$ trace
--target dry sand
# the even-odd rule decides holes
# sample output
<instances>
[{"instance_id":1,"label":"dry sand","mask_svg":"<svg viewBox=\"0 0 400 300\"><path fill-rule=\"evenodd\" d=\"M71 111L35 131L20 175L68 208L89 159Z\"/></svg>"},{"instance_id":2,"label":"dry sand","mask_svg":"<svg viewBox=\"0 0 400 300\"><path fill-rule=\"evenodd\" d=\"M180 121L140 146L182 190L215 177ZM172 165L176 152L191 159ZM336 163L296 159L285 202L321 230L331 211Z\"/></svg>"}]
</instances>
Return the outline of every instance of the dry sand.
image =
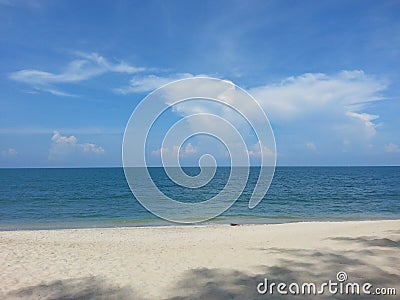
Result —
<instances>
[{"instance_id":1,"label":"dry sand","mask_svg":"<svg viewBox=\"0 0 400 300\"><path fill-rule=\"evenodd\" d=\"M272 299L271 295L258 296L256 286L266 277L271 281L300 282L336 280L336 274L340 271L345 271L350 282L370 282L376 287L395 287L400 295L400 220L388 221L340 222L325 222L232 226L225 225L207 226L88 229L26 231L0 231L0 299L254 299ZM387 297L393 299L399 296ZM281 296L277 298L291 298Z\"/></svg>"}]
</instances>

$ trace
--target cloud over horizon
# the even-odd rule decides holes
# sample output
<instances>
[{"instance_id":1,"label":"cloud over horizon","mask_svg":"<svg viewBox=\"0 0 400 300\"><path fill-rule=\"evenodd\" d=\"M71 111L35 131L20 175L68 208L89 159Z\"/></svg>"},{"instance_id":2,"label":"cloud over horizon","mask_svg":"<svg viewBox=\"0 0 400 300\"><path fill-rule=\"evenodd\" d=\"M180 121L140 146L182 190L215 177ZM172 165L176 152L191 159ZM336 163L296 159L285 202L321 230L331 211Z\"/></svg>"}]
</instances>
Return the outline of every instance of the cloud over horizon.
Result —
<instances>
[{"instance_id":1,"label":"cloud over horizon","mask_svg":"<svg viewBox=\"0 0 400 300\"><path fill-rule=\"evenodd\" d=\"M64 136L58 131L54 131L51 139L52 143L49 150L49 154L48 158L51 160L62 160L74 155L84 154L88 154L101 155L105 153L105 151L102 147L92 143L78 143L78 139L73 135L69 136Z\"/></svg>"},{"instance_id":2,"label":"cloud over horizon","mask_svg":"<svg viewBox=\"0 0 400 300\"><path fill-rule=\"evenodd\" d=\"M0 166L120 166L122 141L126 124L131 114L147 94L172 81L208 76L233 82L253 95L267 115L275 134L279 165L377 165L400 164L400 138L398 134L400 101L399 49L397 41L400 24L400 1L357 1L342 5L334 1L308 2L303 5L293 5L284 1L258 1L234 2L228 5L214 1L188 2L128 1L115 2L101 1L94 6L91 2L65 1L58 4L41 0L2 0L2 33L0 90ZM231 122L247 140L246 144L254 161L261 149L251 148L257 143L244 119L227 105L192 101L168 108L165 116L159 120L160 127L152 131L146 155L155 160L150 151L164 147L157 139L175 122L192 113L211 113ZM233 84L223 91L212 85L202 87L190 85L180 90L168 90L174 95L190 96L193 91L198 96L203 88L221 100L236 105L244 115L257 124L256 109L243 98L230 98L236 89ZM49 162L50 139L55 128L66 138L73 136L79 139L78 144L88 143L96 146L76 147L63 162ZM198 152L184 160L196 165L195 159L208 150L222 157L220 162L227 163L225 146L201 137L190 141ZM206 116L196 124L185 122L184 131L210 130L227 138L236 147L240 141ZM10 148L19 152L15 157L1 155ZM106 151L102 156L94 153L99 145ZM181 145L172 141L166 146ZM165 108L169 100L162 100Z\"/></svg>"}]
</instances>

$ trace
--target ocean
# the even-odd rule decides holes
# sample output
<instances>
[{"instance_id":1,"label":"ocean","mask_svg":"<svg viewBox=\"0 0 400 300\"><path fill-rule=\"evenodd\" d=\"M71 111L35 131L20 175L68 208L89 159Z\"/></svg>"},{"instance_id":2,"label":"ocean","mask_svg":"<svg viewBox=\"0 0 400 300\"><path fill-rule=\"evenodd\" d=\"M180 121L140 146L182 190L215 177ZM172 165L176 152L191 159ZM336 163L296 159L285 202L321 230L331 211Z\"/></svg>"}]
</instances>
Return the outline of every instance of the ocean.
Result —
<instances>
[{"instance_id":1,"label":"ocean","mask_svg":"<svg viewBox=\"0 0 400 300\"><path fill-rule=\"evenodd\" d=\"M165 226L178 224L163 220L151 214L135 199L128 186L122 168L53 168L49 169L0 169L0 230L77 228L133 226ZM302 221L336 221L355 220L396 219L400 218L400 167L277 167L269 190L259 205L252 209L248 209L248 202L257 179L258 169L254 166L250 170L250 176L245 189L235 204L221 215L202 224L229 224L278 223ZM157 186L169 196L183 202L193 202L204 201L221 191L227 182L230 169L226 167L218 167L214 179L208 184L198 190L179 187L167 178L162 168L150 168L150 173ZM185 168L186 173L194 175L199 172L199 168Z\"/></svg>"}]
</instances>

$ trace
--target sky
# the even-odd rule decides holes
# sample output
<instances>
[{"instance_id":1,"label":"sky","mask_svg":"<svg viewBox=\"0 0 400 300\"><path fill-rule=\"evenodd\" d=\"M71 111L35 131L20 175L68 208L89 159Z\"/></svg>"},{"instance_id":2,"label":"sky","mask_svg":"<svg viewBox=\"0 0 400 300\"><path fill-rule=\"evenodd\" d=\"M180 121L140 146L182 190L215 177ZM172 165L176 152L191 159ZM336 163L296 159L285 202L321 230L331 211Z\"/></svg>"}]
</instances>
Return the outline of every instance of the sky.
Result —
<instances>
[{"instance_id":1,"label":"sky","mask_svg":"<svg viewBox=\"0 0 400 300\"><path fill-rule=\"evenodd\" d=\"M400 37L400 1L135 1L100 1L0 0L0 167L105 167L122 165L121 150L125 127L134 109L150 92L171 81L199 76L209 76L231 82L249 92L258 102L269 119L276 141L277 165L287 166L342 165L400 165ZM150 165L159 165L159 155L165 150L159 142L167 125L197 111L222 115L221 108L203 103L203 105L171 109L155 128L146 150ZM200 137L185 141L179 153L183 164L196 165L200 156L209 150L221 147L214 139ZM243 135L249 146L249 154L257 155L257 140L244 130ZM215 153L217 162L226 163L224 150Z\"/></svg>"}]
</instances>

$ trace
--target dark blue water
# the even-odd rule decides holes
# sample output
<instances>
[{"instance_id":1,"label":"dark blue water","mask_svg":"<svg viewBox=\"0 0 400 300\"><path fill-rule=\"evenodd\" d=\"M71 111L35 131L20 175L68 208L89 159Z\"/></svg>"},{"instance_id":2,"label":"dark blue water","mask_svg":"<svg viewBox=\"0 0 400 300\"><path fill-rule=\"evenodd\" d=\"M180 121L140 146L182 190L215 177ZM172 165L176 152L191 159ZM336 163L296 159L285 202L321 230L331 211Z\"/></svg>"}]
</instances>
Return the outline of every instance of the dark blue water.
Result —
<instances>
[{"instance_id":1,"label":"dark blue water","mask_svg":"<svg viewBox=\"0 0 400 300\"><path fill-rule=\"evenodd\" d=\"M122 168L83 168L81 169L0 169L0 229L57 228L168 225L174 224L161 220L150 213L134 198L126 182ZM278 167L269 191L260 204L251 211L248 207L248 202L257 179L258 169L252 167L247 186L238 201L222 215L206 223L269 223L316 220L347 220L396 219L400 218L400 167ZM150 172L154 180L162 191L178 200L185 202L203 201L217 194L225 186L230 168L218 168L214 179L206 186L197 190L182 188L172 183L160 168L151 168ZM196 167L185 171L194 175L199 171Z\"/></svg>"}]
</instances>

